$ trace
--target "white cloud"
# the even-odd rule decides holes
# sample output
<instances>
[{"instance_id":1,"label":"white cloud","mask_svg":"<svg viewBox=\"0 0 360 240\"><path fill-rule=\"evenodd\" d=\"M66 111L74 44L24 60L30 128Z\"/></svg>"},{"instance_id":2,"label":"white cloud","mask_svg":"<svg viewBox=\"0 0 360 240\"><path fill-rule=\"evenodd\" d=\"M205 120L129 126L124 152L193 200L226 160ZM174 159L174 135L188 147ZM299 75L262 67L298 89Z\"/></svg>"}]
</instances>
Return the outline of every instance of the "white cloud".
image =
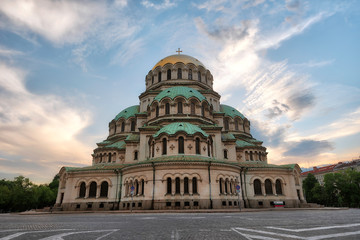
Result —
<instances>
[{"instance_id":1,"label":"white cloud","mask_svg":"<svg viewBox=\"0 0 360 240\"><path fill-rule=\"evenodd\" d=\"M172 7L176 5L176 3L174 2L169 1L171 0L164 0L163 3L159 4L156 4L148 0L144 0L140 3L147 8L153 8L157 10L167 9Z\"/></svg>"},{"instance_id":2,"label":"white cloud","mask_svg":"<svg viewBox=\"0 0 360 240\"><path fill-rule=\"evenodd\" d=\"M11 162L16 161L26 163L31 166L41 166L41 170L38 174L41 175L41 171L51 171L54 175L59 167L57 163L66 162L76 164L88 163L91 158L91 149L80 142L75 138L79 133L90 124L91 118L90 114L87 110L78 109L57 96L51 95L37 95L28 91L25 86L25 74L22 70L0 63L0 70L1 74L0 79L0 151L4 159L12 154L11 160L6 161L4 160L0 161L1 169L10 168ZM24 168L21 174L28 174L26 168ZM11 171L20 171L13 168ZM18 156L19 160L15 160Z\"/></svg>"},{"instance_id":3,"label":"white cloud","mask_svg":"<svg viewBox=\"0 0 360 240\"><path fill-rule=\"evenodd\" d=\"M43 0L3 0L0 5L0 13L2 13L2 20L5 21L1 25L2 28L10 28L15 32L21 33L21 32L29 30L42 36L52 42L57 44L74 43L81 42L86 36L86 34L94 30L94 24L98 21L101 16L105 15L106 6L103 2L91 1L80 2L76 1L67 1L61 0L57 1Z\"/></svg>"}]
</instances>

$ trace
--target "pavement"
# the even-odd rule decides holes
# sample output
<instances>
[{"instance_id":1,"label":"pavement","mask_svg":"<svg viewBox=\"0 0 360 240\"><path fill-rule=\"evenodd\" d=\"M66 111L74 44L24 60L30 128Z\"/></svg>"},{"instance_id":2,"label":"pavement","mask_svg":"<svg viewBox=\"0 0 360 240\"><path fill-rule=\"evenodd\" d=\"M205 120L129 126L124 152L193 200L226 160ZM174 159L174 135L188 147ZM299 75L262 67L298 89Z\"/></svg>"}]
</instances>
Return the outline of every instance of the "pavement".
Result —
<instances>
[{"instance_id":1,"label":"pavement","mask_svg":"<svg viewBox=\"0 0 360 240\"><path fill-rule=\"evenodd\" d=\"M144 214L167 213L229 213L252 212L276 211L289 211L324 210L348 210L349 208L332 207L314 208L281 208L253 208L233 209L197 209L175 210L132 210L134 211L126 210L122 210L100 211L51 211L53 212L45 211L39 211L33 210L17 213L11 213L13 214L26 215L61 214L76 214L97 213L120 214Z\"/></svg>"}]
</instances>

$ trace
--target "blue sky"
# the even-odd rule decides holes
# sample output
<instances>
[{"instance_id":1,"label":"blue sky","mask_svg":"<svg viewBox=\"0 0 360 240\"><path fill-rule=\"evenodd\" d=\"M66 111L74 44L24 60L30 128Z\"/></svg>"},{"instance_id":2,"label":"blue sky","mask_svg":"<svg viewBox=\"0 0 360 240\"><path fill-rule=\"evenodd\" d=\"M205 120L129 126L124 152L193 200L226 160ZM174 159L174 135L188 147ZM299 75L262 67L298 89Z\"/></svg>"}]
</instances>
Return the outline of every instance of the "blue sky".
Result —
<instances>
[{"instance_id":1,"label":"blue sky","mask_svg":"<svg viewBox=\"0 0 360 240\"><path fill-rule=\"evenodd\" d=\"M176 0L152 1L148 0L136 1L119 0L111 1L97 1L3 0L0 5L0 178L10 179L21 174L38 183L49 182L62 166L83 166L91 164L91 154L96 144L107 137L109 123L123 108L139 103L138 95L145 90L145 76L160 59L173 54L180 47L185 54L198 58L214 74L214 89L222 95L222 103L234 106L251 120L251 125L253 136L263 141L268 150L269 163L277 164L296 163L305 168L323 164L352 160L360 156L360 70L359 63L360 43L360 3L356 1L326 1L224 0L194 1Z\"/></svg>"}]
</instances>

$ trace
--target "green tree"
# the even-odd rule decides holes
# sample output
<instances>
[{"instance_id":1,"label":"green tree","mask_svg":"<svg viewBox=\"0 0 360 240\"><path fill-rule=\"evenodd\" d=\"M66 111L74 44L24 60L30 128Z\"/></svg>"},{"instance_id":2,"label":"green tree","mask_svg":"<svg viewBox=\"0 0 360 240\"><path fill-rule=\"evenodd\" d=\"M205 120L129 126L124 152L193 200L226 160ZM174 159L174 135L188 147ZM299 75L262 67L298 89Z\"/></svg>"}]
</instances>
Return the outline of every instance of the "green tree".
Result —
<instances>
[{"instance_id":1,"label":"green tree","mask_svg":"<svg viewBox=\"0 0 360 240\"><path fill-rule=\"evenodd\" d=\"M314 203L316 202L313 195L312 190L315 186L317 184L319 184L317 180L313 174L309 173L305 179L304 178L303 184L303 188L307 202Z\"/></svg>"}]
</instances>

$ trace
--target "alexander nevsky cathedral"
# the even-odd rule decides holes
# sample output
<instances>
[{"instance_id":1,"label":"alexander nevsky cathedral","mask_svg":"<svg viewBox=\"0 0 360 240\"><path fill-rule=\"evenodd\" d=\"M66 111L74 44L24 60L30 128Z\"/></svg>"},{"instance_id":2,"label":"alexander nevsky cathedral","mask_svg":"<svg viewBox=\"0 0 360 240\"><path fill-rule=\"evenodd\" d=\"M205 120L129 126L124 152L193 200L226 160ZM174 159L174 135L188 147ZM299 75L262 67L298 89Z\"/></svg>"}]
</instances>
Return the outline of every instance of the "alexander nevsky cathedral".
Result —
<instances>
[{"instance_id":1,"label":"alexander nevsky cathedral","mask_svg":"<svg viewBox=\"0 0 360 240\"><path fill-rule=\"evenodd\" d=\"M133 105L119 112L109 123L109 134L103 141L98 143L92 154L92 165L87 167L62 167L59 173L60 182L56 205L57 209L65 211L88 210L193 209L254 208L269 208L274 206L274 202L283 201L284 207L299 207L305 202L300 179L300 167L296 164L280 165L268 164L267 152L261 141L254 138L251 134L251 124L247 117L231 106L221 104L219 94L213 90L213 76L203 63L193 57L179 53L166 57L155 64L145 77L146 90L139 96L139 105Z\"/></svg>"}]
</instances>

